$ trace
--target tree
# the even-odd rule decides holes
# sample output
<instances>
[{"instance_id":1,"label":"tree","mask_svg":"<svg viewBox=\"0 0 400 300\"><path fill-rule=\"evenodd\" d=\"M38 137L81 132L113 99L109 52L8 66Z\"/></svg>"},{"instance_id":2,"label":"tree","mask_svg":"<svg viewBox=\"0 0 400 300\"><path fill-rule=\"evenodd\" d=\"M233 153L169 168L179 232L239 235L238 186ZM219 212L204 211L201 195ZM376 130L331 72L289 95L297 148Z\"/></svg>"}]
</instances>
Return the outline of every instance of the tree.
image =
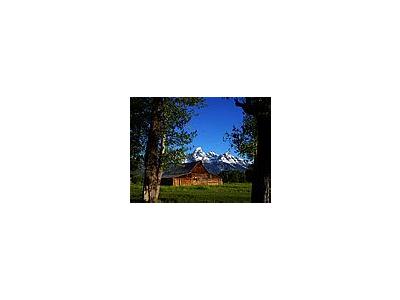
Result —
<instances>
[{"instance_id":1,"label":"tree","mask_svg":"<svg viewBox=\"0 0 400 300\"><path fill-rule=\"evenodd\" d=\"M164 130L163 125L164 121L163 119L165 99L161 98L154 98L151 102L151 120L146 149L144 165L145 171L143 185L143 200L146 202L156 202L158 198L159 177L161 179L161 156L164 150L164 144L165 146L163 131Z\"/></svg>"},{"instance_id":2,"label":"tree","mask_svg":"<svg viewBox=\"0 0 400 300\"><path fill-rule=\"evenodd\" d=\"M224 183L237 183L235 182L241 183L248 182L250 182L246 180L246 177L245 172L238 170L226 170L228 171L223 171L218 174L222 179Z\"/></svg>"},{"instance_id":3,"label":"tree","mask_svg":"<svg viewBox=\"0 0 400 300\"><path fill-rule=\"evenodd\" d=\"M143 160L144 169L143 190L142 197L144 202L158 202L162 172L164 168L181 162L185 156L186 147L192 140L196 133L195 131L188 131L185 126L191 119L194 114L195 110L203 105L203 98L186 97L174 98L169 97L167 98L140 98L145 107L146 115L145 119L149 120L147 128L147 132L144 136L141 146L143 152L143 145L146 145Z\"/></svg>"},{"instance_id":4,"label":"tree","mask_svg":"<svg viewBox=\"0 0 400 300\"><path fill-rule=\"evenodd\" d=\"M130 160L131 182L138 183L143 178L144 162L145 147L142 146L147 144L147 137L150 125L150 105L151 98L139 98L131 97L130 100Z\"/></svg>"},{"instance_id":5,"label":"tree","mask_svg":"<svg viewBox=\"0 0 400 300\"><path fill-rule=\"evenodd\" d=\"M245 154L249 157L254 154L253 149L250 145L253 145L252 141L256 140L256 152L254 158L254 168L252 174L252 202L271 202L271 97L248 97L244 98L234 98L235 105L242 108L245 114L255 121L245 120L240 130L233 131L231 135L231 141L240 154Z\"/></svg>"},{"instance_id":6,"label":"tree","mask_svg":"<svg viewBox=\"0 0 400 300\"><path fill-rule=\"evenodd\" d=\"M253 180L253 169L254 165L252 163L252 166L251 164L245 172L245 181L248 182L252 182Z\"/></svg>"},{"instance_id":7,"label":"tree","mask_svg":"<svg viewBox=\"0 0 400 300\"><path fill-rule=\"evenodd\" d=\"M233 126L232 133L226 133L223 140L229 140L238 153L249 160L254 160L256 154L257 144L257 139L256 120L254 116L247 114L243 111L243 124L239 127Z\"/></svg>"}]
</instances>

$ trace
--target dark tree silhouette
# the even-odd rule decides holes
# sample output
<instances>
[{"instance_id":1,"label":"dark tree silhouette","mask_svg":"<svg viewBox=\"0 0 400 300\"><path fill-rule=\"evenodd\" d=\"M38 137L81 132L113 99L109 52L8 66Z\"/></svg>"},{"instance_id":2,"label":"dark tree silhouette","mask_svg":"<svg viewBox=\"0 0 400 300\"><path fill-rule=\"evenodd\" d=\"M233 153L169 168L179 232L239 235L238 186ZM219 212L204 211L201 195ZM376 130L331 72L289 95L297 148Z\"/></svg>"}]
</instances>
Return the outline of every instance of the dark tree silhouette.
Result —
<instances>
[{"instance_id":1,"label":"dark tree silhouette","mask_svg":"<svg viewBox=\"0 0 400 300\"><path fill-rule=\"evenodd\" d=\"M254 117L256 122L257 138L257 148L254 163L252 190L251 201L259 203L259 202L270 203L271 201L271 97L248 97L244 98L234 98L236 106L241 107L245 113Z\"/></svg>"}]
</instances>

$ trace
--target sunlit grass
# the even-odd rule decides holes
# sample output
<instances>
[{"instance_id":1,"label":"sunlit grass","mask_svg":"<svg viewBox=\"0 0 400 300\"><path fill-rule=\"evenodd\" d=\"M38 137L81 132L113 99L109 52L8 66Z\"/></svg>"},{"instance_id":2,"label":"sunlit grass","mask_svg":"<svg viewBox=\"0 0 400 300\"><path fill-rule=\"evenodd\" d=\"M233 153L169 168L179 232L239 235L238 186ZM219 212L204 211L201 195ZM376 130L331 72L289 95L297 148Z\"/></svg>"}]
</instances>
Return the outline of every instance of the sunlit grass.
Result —
<instances>
[{"instance_id":1,"label":"sunlit grass","mask_svg":"<svg viewBox=\"0 0 400 300\"><path fill-rule=\"evenodd\" d=\"M215 203L248 202L250 202L251 190L251 183L228 183L223 185L213 186L161 186L160 195L160 202L183 203L204 203L208 202ZM139 202L142 189L142 185L131 184L131 202Z\"/></svg>"}]
</instances>

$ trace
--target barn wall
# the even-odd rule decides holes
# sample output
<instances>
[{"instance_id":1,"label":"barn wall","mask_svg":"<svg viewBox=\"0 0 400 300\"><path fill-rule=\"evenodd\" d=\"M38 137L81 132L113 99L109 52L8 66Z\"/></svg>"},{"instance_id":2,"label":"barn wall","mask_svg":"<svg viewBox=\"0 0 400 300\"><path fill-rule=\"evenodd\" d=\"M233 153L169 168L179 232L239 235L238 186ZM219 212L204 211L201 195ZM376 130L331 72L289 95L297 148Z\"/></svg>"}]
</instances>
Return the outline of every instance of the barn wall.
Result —
<instances>
[{"instance_id":1,"label":"barn wall","mask_svg":"<svg viewBox=\"0 0 400 300\"><path fill-rule=\"evenodd\" d=\"M218 178L213 178L208 180L208 185L218 185L222 184L222 179Z\"/></svg>"},{"instance_id":2,"label":"barn wall","mask_svg":"<svg viewBox=\"0 0 400 300\"><path fill-rule=\"evenodd\" d=\"M193 185L197 186L202 185L218 185L223 184L222 179L219 177L209 174L201 174L197 173L197 174L192 173L190 174L179 177L174 178L173 186L186 186Z\"/></svg>"},{"instance_id":3,"label":"barn wall","mask_svg":"<svg viewBox=\"0 0 400 300\"><path fill-rule=\"evenodd\" d=\"M186 175L178 178L179 180L179 185L184 186L192 185L192 180L190 175Z\"/></svg>"},{"instance_id":4,"label":"barn wall","mask_svg":"<svg viewBox=\"0 0 400 300\"><path fill-rule=\"evenodd\" d=\"M208 172L203 165L199 163L195 166L190 174L183 175L178 177L172 178L170 184L174 186L183 186L196 185L194 186L203 185L218 185L223 184L222 178L219 177Z\"/></svg>"}]
</instances>

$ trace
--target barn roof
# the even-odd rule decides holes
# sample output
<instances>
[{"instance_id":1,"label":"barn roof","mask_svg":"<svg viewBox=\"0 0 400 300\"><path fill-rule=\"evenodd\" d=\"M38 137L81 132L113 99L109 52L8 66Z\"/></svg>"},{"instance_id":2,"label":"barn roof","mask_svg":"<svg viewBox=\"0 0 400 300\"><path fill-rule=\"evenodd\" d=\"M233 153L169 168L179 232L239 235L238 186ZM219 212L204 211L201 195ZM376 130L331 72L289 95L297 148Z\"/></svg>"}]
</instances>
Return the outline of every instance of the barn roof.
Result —
<instances>
[{"instance_id":1,"label":"barn roof","mask_svg":"<svg viewBox=\"0 0 400 300\"><path fill-rule=\"evenodd\" d=\"M190 174L193 169L198 163L202 164L202 162L200 161L196 161L198 162L187 163L175 166L167 170L163 173L162 178L171 178L180 176Z\"/></svg>"}]
</instances>

